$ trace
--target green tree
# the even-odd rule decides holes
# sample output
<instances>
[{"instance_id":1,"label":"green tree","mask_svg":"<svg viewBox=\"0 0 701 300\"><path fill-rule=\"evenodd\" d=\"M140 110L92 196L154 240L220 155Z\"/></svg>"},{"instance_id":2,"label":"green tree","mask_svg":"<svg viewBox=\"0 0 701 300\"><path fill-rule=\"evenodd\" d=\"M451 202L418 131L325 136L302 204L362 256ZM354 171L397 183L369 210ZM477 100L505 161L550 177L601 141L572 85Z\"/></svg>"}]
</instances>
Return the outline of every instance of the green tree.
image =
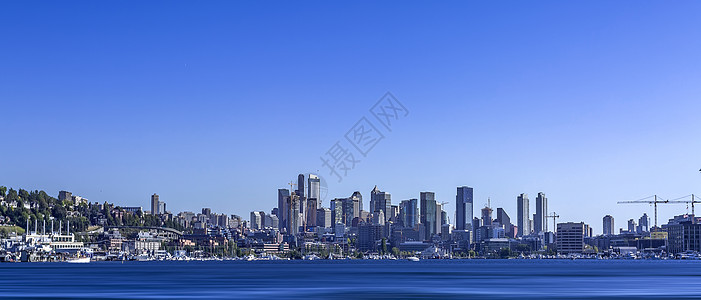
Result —
<instances>
[{"instance_id":1,"label":"green tree","mask_svg":"<svg viewBox=\"0 0 701 300\"><path fill-rule=\"evenodd\" d=\"M383 237L381 242L382 248L382 254L386 254L387 252L387 247L386 238Z\"/></svg>"},{"instance_id":2,"label":"green tree","mask_svg":"<svg viewBox=\"0 0 701 300\"><path fill-rule=\"evenodd\" d=\"M4 186L0 186L0 197L4 197L6 196L7 188Z\"/></svg>"},{"instance_id":3,"label":"green tree","mask_svg":"<svg viewBox=\"0 0 701 300\"><path fill-rule=\"evenodd\" d=\"M392 250L392 254L396 257L400 257L400 252L399 248L395 247L392 247L391 252Z\"/></svg>"},{"instance_id":4,"label":"green tree","mask_svg":"<svg viewBox=\"0 0 701 300\"><path fill-rule=\"evenodd\" d=\"M499 257L503 259L506 258L508 258L512 256L512 252L510 248L506 247L503 247L499 252Z\"/></svg>"}]
</instances>

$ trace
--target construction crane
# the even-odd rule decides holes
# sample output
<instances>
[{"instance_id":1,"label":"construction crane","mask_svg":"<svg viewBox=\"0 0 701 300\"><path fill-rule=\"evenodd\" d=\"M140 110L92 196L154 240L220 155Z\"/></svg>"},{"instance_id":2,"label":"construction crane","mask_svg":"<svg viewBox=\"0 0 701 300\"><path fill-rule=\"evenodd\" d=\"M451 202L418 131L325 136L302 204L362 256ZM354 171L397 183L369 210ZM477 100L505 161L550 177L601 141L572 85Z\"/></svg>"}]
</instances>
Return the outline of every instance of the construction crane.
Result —
<instances>
[{"instance_id":1,"label":"construction crane","mask_svg":"<svg viewBox=\"0 0 701 300\"><path fill-rule=\"evenodd\" d=\"M553 232L557 231L556 230L556 219L560 217L559 215L558 215L554 212L552 212L552 215L546 215L546 224L547 222L547 218L552 218L553 220Z\"/></svg>"},{"instance_id":2,"label":"construction crane","mask_svg":"<svg viewBox=\"0 0 701 300\"><path fill-rule=\"evenodd\" d=\"M658 228L658 224L657 219L658 221L657 205L659 204L663 204L670 203L670 201L668 200L663 200L659 199L657 195L653 195L639 200L629 201L620 201L616 203L621 204L638 204L642 203L649 204L653 204L654 206L654 228L656 229ZM654 198L654 200L647 200L651 198Z\"/></svg>"},{"instance_id":3,"label":"construction crane","mask_svg":"<svg viewBox=\"0 0 701 300\"><path fill-rule=\"evenodd\" d=\"M692 210L692 215L696 216L695 215L695 203L701 203L701 200L697 200L694 194L692 194L686 196L670 200L669 199L669 203L686 203L687 205L687 210L688 208L688 204L691 204ZM688 197L692 198L689 200L685 200L681 201L681 199L690 198Z\"/></svg>"}]
</instances>

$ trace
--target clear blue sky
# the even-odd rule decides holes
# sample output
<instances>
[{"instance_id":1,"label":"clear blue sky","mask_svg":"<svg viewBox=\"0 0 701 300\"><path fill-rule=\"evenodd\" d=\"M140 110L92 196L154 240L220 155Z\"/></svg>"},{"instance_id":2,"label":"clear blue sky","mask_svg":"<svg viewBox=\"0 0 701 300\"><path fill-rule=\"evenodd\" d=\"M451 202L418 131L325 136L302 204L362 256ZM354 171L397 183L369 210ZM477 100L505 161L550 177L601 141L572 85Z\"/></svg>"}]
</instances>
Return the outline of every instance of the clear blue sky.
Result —
<instances>
[{"instance_id":1,"label":"clear blue sky","mask_svg":"<svg viewBox=\"0 0 701 300\"><path fill-rule=\"evenodd\" d=\"M320 158L388 90L411 111L340 184L329 179L329 197L345 197L360 189L367 203L374 184L392 194L393 202L418 197L420 191L435 191L453 220L456 186L474 186L477 209L491 196L493 207L504 207L515 221L516 196L524 191L530 195L533 208L536 192L545 192L562 221L585 221L601 232L601 217L612 213L618 226L653 209L647 205L621 206L615 201L642 198L656 193L667 199L701 192L701 34L700 3L696 1L654 2L627 1L455 2L245 2L119 1L105 2L2 2L0 8L0 119L4 146L0 147L0 185L44 190L55 196L62 188L96 201L148 207L149 195L157 192L173 212L211 207L215 211L246 216L253 210L270 211L276 204L276 191L301 172L321 170ZM683 204L660 208L662 220L687 210Z\"/></svg>"}]
</instances>

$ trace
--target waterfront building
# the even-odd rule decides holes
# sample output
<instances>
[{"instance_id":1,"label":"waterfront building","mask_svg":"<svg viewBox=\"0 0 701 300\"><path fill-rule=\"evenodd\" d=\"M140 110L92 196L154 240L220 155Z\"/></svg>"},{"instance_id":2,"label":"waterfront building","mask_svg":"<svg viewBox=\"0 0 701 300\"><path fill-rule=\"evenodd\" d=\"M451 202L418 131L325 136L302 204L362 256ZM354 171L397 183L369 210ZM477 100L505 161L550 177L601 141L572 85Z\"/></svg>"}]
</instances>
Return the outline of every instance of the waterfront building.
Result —
<instances>
[{"instance_id":1,"label":"waterfront building","mask_svg":"<svg viewBox=\"0 0 701 300\"><path fill-rule=\"evenodd\" d=\"M684 215L676 216L663 226L667 233L668 240L667 249L669 253L676 254L688 251L692 251L701 252L701 218L698 218L693 215L686 214Z\"/></svg>"},{"instance_id":2,"label":"waterfront building","mask_svg":"<svg viewBox=\"0 0 701 300\"><path fill-rule=\"evenodd\" d=\"M543 192L539 192L536 198L536 210L533 221L534 225L534 233L538 233L542 232L547 231L547 212L548 214L547 205L547 199Z\"/></svg>"},{"instance_id":3,"label":"waterfront building","mask_svg":"<svg viewBox=\"0 0 701 300\"><path fill-rule=\"evenodd\" d=\"M457 187L456 204L456 217L455 224L456 230L472 230L473 208L473 188L465 186Z\"/></svg>"},{"instance_id":4,"label":"waterfront building","mask_svg":"<svg viewBox=\"0 0 701 300\"><path fill-rule=\"evenodd\" d=\"M571 222L565 223L557 223L557 236L556 238L557 250L559 254L575 254L582 253L584 249L584 238L585 224L582 222L577 223Z\"/></svg>"},{"instance_id":5,"label":"waterfront building","mask_svg":"<svg viewBox=\"0 0 701 300\"><path fill-rule=\"evenodd\" d=\"M431 238L436 232L436 213L437 215L436 207L435 192L420 192L420 221L425 227L425 240L431 240Z\"/></svg>"},{"instance_id":6,"label":"waterfront building","mask_svg":"<svg viewBox=\"0 0 701 300\"><path fill-rule=\"evenodd\" d=\"M603 217L603 234L606 235L613 235L614 233L614 219L611 215L607 215Z\"/></svg>"},{"instance_id":7,"label":"waterfront building","mask_svg":"<svg viewBox=\"0 0 701 300\"><path fill-rule=\"evenodd\" d=\"M530 223L529 202L528 195L522 192L517 198L517 215L518 237L530 234Z\"/></svg>"}]
</instances>

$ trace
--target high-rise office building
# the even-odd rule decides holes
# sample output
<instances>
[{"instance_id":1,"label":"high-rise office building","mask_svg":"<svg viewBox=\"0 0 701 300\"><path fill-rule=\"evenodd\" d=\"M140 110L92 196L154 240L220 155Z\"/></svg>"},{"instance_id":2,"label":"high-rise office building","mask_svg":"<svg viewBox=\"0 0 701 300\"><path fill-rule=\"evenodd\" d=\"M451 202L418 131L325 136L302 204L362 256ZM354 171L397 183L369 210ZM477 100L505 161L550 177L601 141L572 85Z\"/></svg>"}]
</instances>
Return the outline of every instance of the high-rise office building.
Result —
<instances>
[{"instance_id":1,"label":"high-rise office building","mask_svg":"<svg viewBox=\"0 0 701 300\"><path fill-rule=\"evenodd\" d=\"M522 236L530 234L530 222L529 202L528 195L522 192L517 198L517 216L518 236Z\"/></svg>"},{"instance_id":2,"label":"high-rise office building","mask_svg":"<svg viewBox=\"0 0 701 300\"><path fill-rule=\"evenodd\" d=\"M565 223L558 223L557 226L557 242L556 240L558 254L582 253L584 249L584 238L585 224L582 222L576 223L570 222Z\"/></svg>"},{"instance_id":3,"label":"high-rise office building","mask_svg":"<svg viewBox=\"0 0 701 300\"><path fill-rule=\"evenodd\" d=\"M166 203L162 201L158 201L158 213L159 215L164 214L167 212L166 207Z\"/></svg>"},{"instance_id":4,"label":"high-rise office building","mask_svg":"<svg viewBox=\"0 0 701 300\"><path fill-rule=\"evenodd\" d=\"M300 198L294 191L288 198L289 216L287 232L291 234L296 234L299 232L299 228L302 224L301 220L302 216L300 210Z\"/></svg>"},{"instance_id":5,"label":"high-rise office building","mask_svg":"<svg viewBox=\"0 0 701 300\"><path fill-rule=\"evenodd\" d=\"M411 199L405 200L400 202L400 214L399 212L401 222L404 227L413 228L417 224L418 208L418 199Z\"/></svg>"},{"instance_id":6,"label":"high-rise office building","mask_svg":"<svg viewBox=\"0 0 701 300\"><path fill-rule=\"evenodd\" d=\"M536 211L534 217L533 224L534 222L534 228L533 232L538 233L547 231L547 212L548 214L547 205L547 199L543 192L539 192L536 198Z\"/></svg>"},{"instance_id":7,"label":"high-rise office building","mask_svg":"<svg viewBox=\"0 0 701 300\"><path fill-rule=\"evenodd\" d=\"M331 210L328 208L323 208L323 207L317 209L317 224L315 224L319 227L327 228L331 228L332 226L332 217Z\"/></svg>"},{"instance_id":8,"label":"high-rise office building","mask_svg":"<svg viewBox=\"0 0 701 300\"><path fill-rule=\"evenodd\" d=\"M484 226L488 226L492 225L492 214L493 210L489 207L487 206L482 209L481 208L482 225Z\"/></svg>"},{"instance_id":9,"label":"high-rise office building","mask_svg":"<svg viewBox=\"0 0 701 300\"><path fill-rule=\"evenodd\" d=\"M305 195L305 174L299 174L298 177L297 187L296 194L299 198L299 211L301 215L300 218L300 226L305 226L307 219L307 198Z\"/></svg>"},{"instance_id":10,"label":"high-rise office building","mask_svg":"<svg viewBox=\"0 0 701 300\"><path fill-rule=\"evenodd\" d=\"M343 212L346 214L346 220L348 221L347 226L351 226L353 219L360 218L360 213L362 209L362 196L359 191L355 191L347 201L349 203L345 206L348 208L347 212Z\"/></svg>"},{"instance_id":11,"label":"high-rise office building","mask_svg":"<svg viewBox=\"0 0 701 300\"><path fill-rule=\"evenodd\" d=\"M437 202L436 203L436 209L435 234L440 235L442 231L442 222L443 224L442 216L443 218L442 209L442 204Z\"/></svg>"},{"instance_id":12,"label":"high-rise office building","mask_svg":"<svg viewBox=\"0 0 701 300\"><path fill-rule=\"evenodd\" d=\"M289 209L288 204L289 203L290 191L287 189L278 189L278 209L279 229L288 228L289 213Z\"/></svg>"},{"instance_id":13,"label":"high-rise office building","mask_svg":"<svg viewBox=\"0 0 701 300\"><path fill-rule=\"evenodd\" d=\"M642 234L650 231L649 225L650 221L650 219L646 213L644 213L639 220L636 232L640 234Z\"/></svg>"},{"instance_id":14,"label":"high-rise office building","mask_svg":"<svg viewBox=\"0 0 701 300\"><path fill-rule=\"evenodd\" d=\"M305 224L306 228L312 228L317 226L317 199L315 198L310 198L307 200L306 215L306 220Z\"/></svg>"},{"instance_id":15,"label":"high-rise office building","mask_svg":"<svg viewBox=\"0 0 701 300\"><path fill-rule=\"evenodd\" d=\"M158 195L154 193L151 197L151 214L154 215L159 215L159 195Z\"/></svg>"},{"instance_id":16,"label":"high-rise office building","mask_svg":"<svg viewBox=\"0 0 701 300\"><path fill-rule=\"evenodd\" d=\"M497 222L503 226L505 233L505 235L511 238L514 238L513 225L511 222L510 218L503 208L497 208L497 212L496 221Z\"/></svg>"},{"instance_id":17,"label":"high-rise office building","mask_svg":"<svg viewBox=\"0 0 701 300\"><path fill-rule=\"evenodd\" d=\"M250 228L256 230L263 229L265 225L265 213L261 211L255 211L250 213Z\"/></svg>"},{"instance_id":18,"label":"high-rise office building","mask_svg":"<svg viewBox=\"0 0 701 300\"><path fill-rule=\"evenodd\" d=\"M388 221L391 216L390 214L391 206L391 195L385 192L381 192L376 185L371 192L371 203L370 212L376 215L382 210L385 217L385 221Z\"/></svg>"},{"instance_id":19,"label":"high-rise office building","mask_svg":"<svg viewBox=\"0 0 701 300\"><path fill-rule=\"evenodd\" d=\"M457 188L456 203L456 218L455 222L456 230L472 230L473 208L473 188L464 186Z\"/></svg>"},{"instance_id":20,"label":"high-rise office building","mask_svg":"<svg viewBox=\"0 0 701 300\"><path fill-rule=\"evenodd\" d=\"M436 207L435 193L431 192L420 192L420 221L425 228L425 240L431 240L432 236L436 233L436 222L437 218L436 216L437 212Z\"/></svg>"},{"instance_id":21,"label":"high-rise office building","mask_svg":"<svg viewBox=\"0 0 701 300\"><path fill-rule=\"evenodd\" d=\"M610 215L605 215L607 216L603 217L603 234L606 235L613 235L614 233L614 218Z\"/></svg>"},{"instance_id":22,"label":"high-rise office building","mask_svg":"<svg viewBox=\"0 0 701 300\"><path fill-rule=\"evenodd\" d=\"M312 199L312 198L316 199L317 204L317 208L321 206L321 194L320 179L317 175L311 174L309 174L307 188L308 188L307 197L308 199Z\"/></svg>"},{"instance_id":23,"label":"high-rise office building","mask_svg":"<svg viewBox=\"0 0 701 300\"><path fill-rule=\"evenodd\" d=\"M637 232L636 231L636 223L634 219L629 219L628 222L628 232L633 233Z\"/></svg>"}]
</instances>

